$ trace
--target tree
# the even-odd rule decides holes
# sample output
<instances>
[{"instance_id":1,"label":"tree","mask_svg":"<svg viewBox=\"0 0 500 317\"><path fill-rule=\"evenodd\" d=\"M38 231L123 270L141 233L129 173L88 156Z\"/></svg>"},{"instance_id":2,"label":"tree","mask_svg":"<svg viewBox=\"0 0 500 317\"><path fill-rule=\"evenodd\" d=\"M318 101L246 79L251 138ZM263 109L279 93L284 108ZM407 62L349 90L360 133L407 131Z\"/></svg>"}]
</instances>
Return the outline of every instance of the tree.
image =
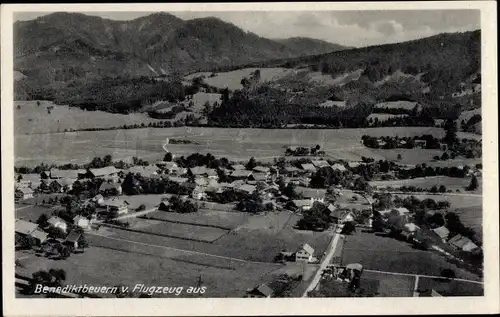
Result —
<instances>
[{"instance_id":1,"label":"tree","mask_svg":"<svg viewBox=\"0 0 500 317\"><path fill-rule=\"evenodd\" d=\"M479 187L479 183L477 178L476 175L473 175L471 179L470 183L466 189L466 190L470 191L474 191L475 190Z\"/></svg>"},{"instance_id":2,"label":"tree","mask_svg":"<svg viewBox=\"0 0 500 317\"><path fill-rule=\"evenodd\" d=\"M456 274L454 270L450 269L443 269L441 272L441 276L445 277L449 279L452 279L456 277Z\"/></svg>"},{"instance_id":3,"label":"tree","mask_svg":"<svg viewBox=\"0 0 500 317\"><path fill-rule=\"evenodd\" d=\"M457 144L458 140L457 135L457 127L455 121L449 119L449 120L446 121L444 128L446 131L445 138L444 136L444 141L447 145L451 147Z\"/></svg>"},{"instance_id":4,"label":"tree","mask_svg":"<svg viewBox=\"0 0 500 317\"><path fill-rule=\"evenodd\" d=\"M41 215L40 216L36 222L41 228L44 228L48 226L48 217L45 213Z\"/></svg>"},{"instance_id":5,"label":"tree","mask_svg":"<svg viewBox=\"0 0 500 317\"><path fill-rule=\"evenodd\" d=\"M430 190L431 193L437 193L438 191L438 187L435 185L434 184Z\"/></svg>"},{"instance_id":6,"label":"tree","mask_svg":"<svg viewBox=\"0 0 500 317\"><path fill-rule=\"evenodd\" d=\"M251 157L246 165L246 168L249 170L251 170L257 166L257 165L256 161L254 157Z\"/></svg>"},{"instance_id":7,"label":"tree","mask_svg":"<svg viewBox=\"0 0 500 317\"><path fill-rule=\"evenodd\" d=\"M439 192L441 193L445 193L446 191L447 190L445 185L440 185L439 188Z\"/></svg>"},{"instance_id":8,"label":"tree","mask_svg":"<svg viewBox=\"0 0 500 317\"><path fill-rule=\"evenodd\" d=\"M166 162L171 162L173 160L173 156L171 152L167 152L164 156L163 160Z\"/></svg>"},{"instance_id":9,"label":"tree","mask_svg":"<svg viewBox=\"0 0 500 317\"><path fill-rule=\"evenodd\" d=\"M350 235L356 231L356 227L354 222L350 221L345 223L344 222L344 227L342 229L342 234Z\"/></svg>"},{"instance_id":10,"label":"tree","mask_svg":"<svg viewBox=\"0 0 500 317\"><path fill-rule=\"evenodd\" d=\"M78 242L78 247L82 249L84 251L85 248L88 248L89 244L85 236L85 235L82 234L79 239Z\"/></svg>"},{"instance_id":11,"label":"tree","mask_svg":"<svg viewBox=\"0 0 500 317\"><path fill-rule=\"evenodd\" d=\"M37 101L36 103L38 108L40 105L40 101Z\"/></svg>"},{"instance_id":12,"label":"tree","mask_svg":"<svg viewBox=\"0 0 500 317\"><path fill-rule=\"evenodd\" d=\"M397 155L397 160L402 160L402 155L400 154Z\"/></svg>"}]
</instances>

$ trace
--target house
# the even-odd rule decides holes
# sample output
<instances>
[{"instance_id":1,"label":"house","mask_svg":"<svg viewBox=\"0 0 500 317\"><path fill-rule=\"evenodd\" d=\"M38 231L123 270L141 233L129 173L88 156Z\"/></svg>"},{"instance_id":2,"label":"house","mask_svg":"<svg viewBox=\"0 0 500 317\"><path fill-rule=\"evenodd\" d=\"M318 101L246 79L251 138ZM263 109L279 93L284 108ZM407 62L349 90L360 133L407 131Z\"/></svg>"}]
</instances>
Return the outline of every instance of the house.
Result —
<instances>
[{"instance_id":1,"label":"house","mask_svg":"<svg viewBox=\"0 0 500 317\"><path fill-rule=\"evenodd\" d=\"M302 187L296 187L296 191L297 193L302 195L304 198L309 199L311 200L311 204L315 202L319 202L323 203L325 199L325 190L323 189L317 189Z\"/></svg>"},{"instance_id":2,"label":"house","mask_svg":"<svg viewBox=\"0 0 500 317\"><path fill-rule=\"evenodd\" d=\"M29 180L26 180L22 179L20 180L15 182L15 187L16 189L21 188L31 188L32 184L33 183Z\"/></svg>"},{"instance_id":3,"label":"house","mask_svg":"<svg viewBox=\"0 0 500 317\"><path fill-rule=\"evenodd\" d=\"M208 186L209 182L207 178L203 177L196 177L194 180L194 184L197 186L204 187Z\"/></svg>"},{"instance_id":4,"label":"house","mask_svg":"<svg viewBox=\"0 0 500 317\"><path fill-rule=\"evenodd\" d=\"M128 213L128 209L129 203L126 201L120 199L114 198L112 199L104 200L102 204L105 208L106 208L107 212L117 212L119 215Z\"/></svg>"},{"instance_id":5,"label":"house","mask_svg":"<svg viewBox=\"0 0 500 317\"><path fill-rule=\"evenodd\" d=\"M218 180L219 177L216 170L214 169L207 169L206 174L207 177L212 180Z\"/></svg>"},{"instance_id":6,"label":"house","mask_svg":"<svg viewBox=\"0 0 500 317\"><path fill-rule=\"evenodd\" d=\"M182 184L187 182L188 180L188 178L179 177L173 176L169 176L168 179L170 181L178 184Z\"/></svg>"},{"instance_id":7,"label":"house","mask_svg":"<svg viewBox=\"0 0 500 317\"><path fill-rule=\"evenodd\" d=\"M88 173L88 177L92 179L95 178L103 178L115 175L119 174L117 173L120 171L113 166L108 166L106 167L94 169L89 169Z\"/></svg>"},{"instance_id":8,"label":"house","mask_svg":"<svg viewBox=\"0 0 500 317\"><path fill-rule=\"evenodd\" d=\"M161 162L157 162L156 164L160 169L164 169L168 171L169 171L178 167L177 163L170 161L159 161Z\"/></svg>"},{"instance_id":9,"label":"house","mask_svg":"<svg viewBox=\"0 0 500 317\"><path fill-rule=\"evenodd\" d=\"M253 298L270 298L273 294L273 292L271 288L264 283L252 289L248 289L247 292L246 297Z\"/></svg>"},{"instance_id":10,"label":"house","mask_svg":"<svg viewBox=\"0 0 500 317\"><path fill-rule=\"evenodd\" d=\"M349 211L346 211L341 215L340 220L339 218L341 224L343 224L349 222L353 222L355 218L353 213Z\"/></svg>"},{"instance_id":11,"label":"house","mask_svg":"<svg viewBox=\"0 0 500 317\"><path fill-rule=\"evenodd\" d=\"M25 236L29 235L38 228L38 224L19 219L15 219L15 233Z\"/></svg>"},{"instance_id":12,"label":"house","mask_svg":"<svg viewBox=\"0 0 500 317\"><path fill-rule=\"evenodd\" d=\"M337 163L333 165L332 164L332 169L335 170L339 170L339 171L343 172L347 170L344 165Z\"/></svg>"},{"instance_id":13,"label":"house","mask_svg":"<svg viewBox=\"0 0 500 317\"><path fill-rule=\"evenodd\" d=\"M201 176L205 175L206 177L207 169L207 168L203 166L197 166L195 167L189 169L189 170L193 175L197 176Z\"/></svg>"},{"instance_id":14,"label":"house","mask_svg":"<svg viewBox=\"0 0 500 317\"><path fill-rule=\"evenodd\" d=\"M285 173L289 176L295 177L296 176L300 173L300 169L299 169L294 166L285 166L284 169Z\"/></svg>"},{"instance_id":15,"label":"house","mask_svg":"<svg viewBox=\"0 0 500 317\"><path fill-rule=\"evenodd\" d=\"M303 211L311 209L312 205L313 205L312 201L309 199L304 199L300 200L292 200L292 203L298 208Z\"/></svg>"},{"instance_id":16,"label":"house","mask_svg":"<svg viewBox=\"0 0 500 317\"><path fill-rule=\"evenodd\" d=\"M440 226L442 227L435 228L431 230L445 243L450 233L450 231L444 226Z\"/></svg>"},{"instance_id":17,"label":"house","mask_svg":"<svg viewBox=\"0 0 500 317\"><path fill-rule=\"evenodd\" d=\"M87 218L80 215L78 215L73 218L73 223L77 226L84 229L89 229L90 227L90 220Z\"/></svg>"},{"instance_id":18,"label":"house","mask_svg":"<svg viewBox=\"0 0 500 317\"><path fill-rule=\"evenodd\" d=\"M34 231L30 233L30 236L35 239L36 243L39 245L45 242L48 238L48 233L38 229L35 229Z\"/></svg>"},{"instance_id":19,"label":"house","mask_svg":"<svg viewBox=\"0 0 500 317\"><path fill-rule=\"evenodd\" d=\"M241 164L235 164L237 165L232 165L231 168L236 171L237 170L244 170L247 168L243 165Z\"/></svg>"},{"instance_id":20,"label":"house","mask_svg":"<svg viewBox=\"0 0 500 317\"><path fill-rule=\"evenodd\" d=\"M54 228L59 228L63 231L66 232L67 230L67 223L62 219L56 216L52 216L52 217L47 220L49 221L47 221L50 226Z\"/></svg>"},{"instance_id":21,"label":"house","mask_svg":"<svg viewBox=\"0 0 500 317\"><path fill-rule=\"evenodd\" d=\"M63 244L68 246L73 250L78 248L78 242L80 238L82 235L83 234L78 232L74 230L70 232L63 243Z\"/></svg>"},{"instance_id":22,"label":"house","mask_svg":"<svg viewBox=\"0 0 500 317\"><path fill-rule=\"evenodd\" d=\"M107 181L103 182L99 188L98 192L104 195L121 195L122 193L122 188L121 184L113 182L105 182Z\"/></svg>"},{"instance_id":23,"label":"house","mask_svg":"<svg viewBox=\"0 0 500 317\"><path fill-rule=\"evenodd\" d=\"M144 177L150 178L155 176L158 175L158 168L154 166L133 166L128 169L129 170L123 171L126 173L139 174Z\"/></svg>"},{"instance_id":24,"label":"house","mask_svg":"<svg viewBox=\"0 0 500 317\"><path fill-rule=\"evenodd\" d=\"M312 163L316 168L329 167L330 165L327 161L323 160L316 160L312 161Z\"/></svg>"},{"instance_id":25,"label":"house","mask_svg":"<svg viewBox=\"0 0 500 317\"><path fill-rule=\"evenodd\" d=\"M56 179L52 181L49 185L49 190L55 193L57 192L60 193L64 193L72 190L72 187L75 181L75 179L65 178L59 178L61 179Z\"/></svg>"},{"instance_id":26,"label":"house","mask_svg":"<svg viewBox=\"0 0 500 317\"><path fill-rule=\"evenodd\" d=\"M270 168L265 166L257 166L252 169L254 172L261 173L270 173Z\"/></svg>"},{"instance_id":27,"label":"house","mask_svg":"<svg viewBox=\"0 0 500 317\"><path fill-rule=\"evenodd\" d=\"M27 187L24 187L16 189L15 194L15 198L20 199L26 199L33 198L34 192L31 188Z\"/></svg>"},{"instance_id":28,"label":"house","mask_svg":"<svg viewBox=\"0 0 500 317\"><path fill-rule=\"evenodd\" d=\"M104 197L100 194L96 195L96 196L92 198L92 202L93 201L98 204L99 204L99 205L103 203L104 199Z\"/></svg>"},{"instance_id":29,"label":"house","mask_svg":"<svg viewBox=\"0 0 500 317\"><path fill-rule=\"evenodd\" d=\"M252 175L252 171L244 170L236 170L232 172L230 176L234 179L245 179L249 178L250 175Z\"/></svg>"},{"instance_id":30,"label":"house","mask_svg":"<svg viewBox=\"0 0 500 317\"><path fill-rule=\"evenodd\" d=\"M411 239L420 228L416 225L413 223L406 223L403 227L403 229L401 233L405 238L410 239Z\"/></svg>"},{"instance_id":31,"label":"house","mask_svg":"<svg viewBox=\"0 0 500 317\"><path fill-rule=\"evenodd\" d=\"M252 173L249 177L250 180L259 181L264 182L268 180L269 174L270 173Z\"/></svg>"},{"instance_id":32,"label":"house","mask_svg":"<svg viewBox=\"0 0 500 317\"><path fill-rule=\"evenodd\" d=\"M240 186L236 189L239 191L247 194L251 194L256 190L256 186L251 185L247 184L244 184Z\"/></svg>"},{"instance_id":33,"label":"house","mask_svg":"<svg viewBox=\"0 0 500 317\"><path fill-rule=\"evenodd\" d=\"M450 239L448 243L455 248L455 249L460 250L467 252L469 252L473 251L478 248L478 246L472 242L469 238L462 236L458 234Z\"/></svg>"},{"instance_id":34,"label":"house","mask_svg":"<svg viewBox=\"0 0 500 317\"><path fill-rule=\"evenodd\" d=\"M25 184L29 183L29 186L17 186L20 187L29 187L33 189L35 189L39 187L41 183L41 179L39 174L33 174L20 174L22 177L21 182L23 182Z\"/></svg>"},{"instance_id":35,"label":"house","mask_svg":"<svg viewBox=\"0 0 500 317\"><path fill-rule=\"evenodd\" d=\"M170 207L171 205L169 201L167 200L165 200L161 202L158 208L158 210L165 211L170 211Z\"/></svg>"},{"instance_id":36,"label":"house","mask_svg":"<svg viewBox=\"0 0 500 317\"><path fill-rule=\"evenodd\" d=\"M314 249L308 244L306 242L295 254L295 261L298 262L304 261L307 262L312 262L313 260Z\"/></svg>"},{"instance_id":37,"label":"house","mask_svg":"<svg viewBox=\"0 0 500 317\"><path fill-rule=\"evenodd\" d=\"M414 140L414 147L417 148L422 148L422 149L426 148L427 142L426 140Z\"/></svg>"},{"instance_id":38,"label":"house","mask_svg":"<svg viewBox=\"0 0 500 317\"><path fill-rule=\"evenodd\" d=\"M72 179L77 179L78 177L78 170L67 170L51 169L49 172L49 178L54 179L67 179L65 178Z\"/></svg>"},{"instance_id":39,"label":"house","mask_svg":"<svg viewBox=\"0 0 500 317\"><path fill-rule=\"evenodd\" d=\"M305 163L307 164L301 164L302 169L307 172L312 173L316 172L316 169L313 164Z\"/></svg>"},{"instance_id":40,"label":"house","mask_svg":"<svg viewBox=\"0 0 500 317\"><path fill-rule=\"evenodd\" d=\"M193 190L191 194L192 199L201 200L206 197L205 189L204 188L200 186L196 186Z\"/></svg>"},{"instance_id":41,"label":"house","mask_svg":"<svg viewBox=\"0 0 500 317\"><path fill-rule=\"evenodd\" d=\"M360 162L355 161L351 162L348 162L349 169L350 168L355 168L359 167L362 163Z\"/></svg>"}]
</instances>

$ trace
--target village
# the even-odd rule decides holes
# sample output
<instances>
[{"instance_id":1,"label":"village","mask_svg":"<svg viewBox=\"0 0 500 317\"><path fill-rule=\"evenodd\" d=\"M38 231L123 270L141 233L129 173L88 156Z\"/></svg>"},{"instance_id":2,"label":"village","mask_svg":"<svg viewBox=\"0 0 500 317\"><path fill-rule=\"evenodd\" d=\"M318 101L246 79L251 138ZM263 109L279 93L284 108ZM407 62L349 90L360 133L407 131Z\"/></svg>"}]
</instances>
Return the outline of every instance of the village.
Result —
<instances>
[{"instance_id":1,"label":"village","mask_svg":"<svg viewBox=\"0 0 500 317\"><path fill-rule=\"evenodd\" d=\"M346 259L351 243L362 236L366 239L391 239L404 242L419 252L437 254L447 266L436 271L405 274L416 278L410 293L394 289L383 296L445 296L449 290L442 286L418 287L419 276L429 276L444 280L469 280L478 285L480 279L468 277L482 274L482 250L480 237L461 223L459 218L445 212L450 206L449 202L411 197L399 197L380 187L370 186L362 176L368 171L375 174L374 178L385 179L390 174L393 179L396 171L413 167L392 165L392 171L386 172L381 166L388 163L367 159L357 162L328 159L318 146L309 147L287 146L283 157L276 159L274 163L261 163L252 158L246 162L234 162L196 153L186 157L177 158L168 152L162 161L152 164L139 160L123 169L116 168L110 157L104 158L100 168L62 169L53 166L37 173L16 173L15 185L16 213L16 258L35 256L64 261L76 254L84 257L92 248L109 247L112 239L126 241L131 245L135 243L154 248L172 246L159 243L125 240L126 234L163 237L173 240L187 240L202 244L212 244L223 236L239 233L240 228L247 226L242 222L232 227L223 220L215 224L203 220L208 212L252 219L269 215L288 215L297 221L290 225L290 232L310 232L323 242L315 245L315 239L308 238L292 241L293 249L274 249L274 259L262 261L295 268L296 275L286 273L275 279L256 279L254 287L239 290L242 297L331 296L377 296L380 292L369 290L369 281L380 279L369 275L377 274L377 269L362 261L363 257L353 256L353 263ZM146 228L147 222L164 221L179 228L152 230ZM222 234L210 233L199 234L187 232L191 229L225 230ZM467 166L468 176L481 174L477 166ZM29 294L30 277L24 276L25 293ZM449 267L459 268L468 279L459 279L459 273ZM121 232L119 239L108 235L112 231ZM208 256L221 257L218 253L212 255L201 246L198 250L203 250ZM440 191L435 198L446 198L445 191ZM229 252L226 258L240 260ZM16 265L22 271L22 260L16 261ZM82 294L66 295L76 297Z\"/></svg>"}]
</instances>

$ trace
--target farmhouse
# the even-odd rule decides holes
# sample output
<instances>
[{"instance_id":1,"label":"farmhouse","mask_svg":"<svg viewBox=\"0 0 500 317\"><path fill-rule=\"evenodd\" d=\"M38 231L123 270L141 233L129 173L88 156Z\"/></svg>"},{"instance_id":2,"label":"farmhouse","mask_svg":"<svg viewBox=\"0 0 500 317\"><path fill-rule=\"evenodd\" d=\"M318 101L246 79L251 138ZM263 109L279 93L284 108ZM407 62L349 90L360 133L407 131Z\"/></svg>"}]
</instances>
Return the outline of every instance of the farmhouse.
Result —
<instances>
[{"instance_id":1,"label":"farmhouse","mask_svg":"<svg viewBox=\"0 0 500 317\"><path fill-rule=\"evenodd\" d=\"M21 188L31 187L32 186L32 182L30 180L26 180L22 179L15 182L15 187L16 189Z\"/></svg>"},{"instance_id":2,"label":"farmhouse","mask_svg":"<svg viewBox=\"0 0 500 317\"><path fill-rule=\"evenodd\" d=\"M245 184L242 185L237 188L238 191L248 194L252 194L256 189L256 186Z\"/></svg>"},{"instance_id":3,"label":"farmhouse","mask_svg":"<svg viewBox=\"0 0 500 317\"><path fill-rule=\"evenodd\" d=\"M49 221L47 221L50 226L51 227L55 228L59 228L65 232L67 231L67 223L62 219L56 216L52 216L52 217L47 220Z\"/></svg>"},{"instance_id":4,"label":"farmhouse","mask_svg":"<svg viewBox=\"0 0 500 317\"><path fill-rule=\"evenodd\" d=\"M71 231L68 235L63 243L63 244L68 246L73 250L78 248L78 242L80 238L83 235L80 233L75 231Z\"/></svg>"},{"instance_id":5,"label":"farmhouse","mask_svg":"<svg viewBox=\"0 0 500 317\"><path fill-rule=\"evenodd\" d=\"M17 186L20 187L30 187L33 189L34 189L40 186L41 182L41 179L39 174L20 174L22 178L21 181L22 182L25 184L29 184L29 186ZM17 183L20 185L20 182Z\"/></svg>"},{"instance_id":6,"label":"farmhouse","mask_svg":"<svg viewBox=\"0 0 500 317\"><path fill-rule=\"evenodd\" d=\"M303 170L311 173L316 172L316 169L313 164L305 163L307 164L301 164L301 166Z\"/></svg>"},{"instance_id":7,"label":"farmhouse","mask_svg":"<svg viewBox=\"0 0 500 317\"><path fill-rule=\"evenodd\" d=\"M414 146L417 148L422 148L422 149L426 148L427 142L426 140L415 140L414 142Z\"/></svg>"},{"instance_id":8,"label":"farmhouse","mask_svg":"<svg viewBox=\"0 0 500 317\"><path fill-rule=\"evenodd\" d=\"M287 166L283 168L285 169L284 170L287 175L290 176L294 177L298 175L300 171L301 170L293 166Z\"/></svg>"},{"instance_id":9,"label":"farmhouse","mask_svg":"<svg viewBox=\"0 0 500 317\"><path fill-rule=\"evenodd\" d=\"M42 230L36 229L34 231L30 233L30 236L35 239L35 240L38 245L44 243L48 238L48 234Z\"/></svg>"},{"instance_id":10,"label":"farmhouse","mask_svg":"<svg viewBox=\"0 0 500 317\"><path fill-rule=\"evenodd\" d=\"M344 165L337 163L333 165L332 164L332 169L334 170L338 170L342 172L346 171L346 169Z\"/></svg>"},{"instance_id":11,"label":"farmhouse","mask_svg":"<svg viewBox=\"0 0 500 317\"><path fill-rule=\"evenodd\" d=\"M351 168L355 168L360 166L362 164L361 162L353 161L352 162L348 162L348 166Z\"/></svg>"},{"instance_id":12,"label":"farmhouse","mask_svg":"<svg viewBox=\"0 0 500 317\"><path fill-rule=\"evenodd\" d=\"M247 179L251 174L252 176L252 172L247 170L236 170L232 172L230 176L234 179Z\"/></svg>"},{"instance_id":13,"label":"farmhouse","mask_svg":"<svg viewBox=\"0 0 500 317\"><path fill-rule=\"evenodd\" d=\"M305 211L311 209L312 205L312 204L311 200L307 199L303 199L301 200L292 200L292 203L298 208L303 211Z\"/></svg>"},{"instance_id":14,"label":"farmhouse","mask_svg":"<svg viewBox=\"0 0 500 317\"><path fill-rule=\"evenodd\" d=\"M188 180L188 178L179 177L171 176L167 178L169 179L168 180L175 183L180 184L186 183Z\"/></svg>"},{"instance_id":15,"label":"farmhouse","mask_svg":"<svg viewBox=\"0 0 500 317\"><path fill-rule=\"evenodd\" d=\"M246 297L253 298L270 298L273 294L273 292L271 288L266 284L262 284L252 289L248 289L247 292Z\"/></svg>"},{"instance_id":16,"label":"farmhouse","mask_svg":"<svg viewBox=\"0 0 500 317\"><path fill-rule=\"evenodd\" d=\"M253 168L253 171L259 173L270 173L270 169L269 167L261 166L257 166Z\"/></svg>"},{"instance_id":17,"label":"farmhouse","mask_svg":"<svg viewBox=\"0 0 500 317\"><path fill-rule=\"evenodd\" d=\"M16 189L15 194L15 198L20 199L26 199L33 198L34 191L31 188L27 187L24 187Z\"/></svg>"},{"instance_id":18,"label":"farmhouse","mask_svg":"<svg viewBox=\"0 0 500 317\"><path fill-rule=\"evenodd\" d=\"M49 178L54 179L77 179L78 177L78 170L67 170L51 169L49 172Z\"/></svg>"},{"instance_id":19,"label":"farmhouse","mask_svg":"<svg viewBox=\"0 0 500 317\"><path fill-rule=\"evenodd\" d=\"M240 164L234 164L236 165L232 165L231 168L236 171L237 170L244 170L246 169L244 165Z\"/></svg>"},{"instance_id":20,"label":"farmhouse","mask_svg":"<svg viewBox=\"0 0 500 317\"><path fill-rule=\"evenodd\" d=\"M316 168L329 167L330 165L327 161L321 160L314 160L316 161L312 161L312 163Z\"/></svg>"},{"instance_id":21,"label":"farmhouse","mask_svg":"<svg viewBox=\"0 0 500 317\"><path fill-rule=\"evenodd\" d=\"M35 223L29 222L24 220L16 219L15 222L15 233L22 236L29 236L35 239L38 245L48 240L47 239L48 234L38 229L38 225Z\"/></svg>"},{"instance_id":22,"label":"farmhouse","mask_svg":"<svg viewBox=\"0 0 500 317\"><path fill-rule=\"evenodd\" d=\"M102 206L106 207L107 212L117 212L119 215L128 213L128 209L129 203L126 201L120 199L114 198L112 199L104 200L102 204Z\"/></svg>"},{"instance_id":23,"label":"farmhouse","mask_svg":"<svg viewBox=\"0 0 500 317\"><path fill-rule=\"evenodd\" d=\"M81 228L86 229L90 228L90 223L89 219L80 215L78 215L73 218L73 223L77 226Z\"/></svg>"},{"instance_id":24,"label":"farmhouse","mask_svg":"<svg viewBox=\"0 0 500 317\"><path fill-rule=\"evenodd\" d=\"M303 187L296 187L296 192L300 194L305 198L310 200L311 204L315 202L319 202L323 203L325 199L325 191L320 189L315 189Z\"/></svg>"},{"instance_id":25,"label":"farmhouse","mask_svg":"<svg viewBox=\"0 0 500 317\"><path fill-rule=\"evenodd\" d=\"M155 176L158 175L158 169L154 166L132 166L127 170L123 172L135 174L139 174L144 177L150 178Z\"/></svg>"},{"instance_id":26,"label":"farmhouse","mask_svg":"<svg viewBox=\"0 0 500 317\"><path fill-rule=\"evenodd\" d=\"M191 196L193 199L200 200L206 197L205 188L200 186L196 186L193 190L191 194Z\"/></svg>"},{"instance_id":27,"label":"farmhouse","mask_svg":"<svg viewBox=\"0 0 500 317\"><path fill-rule=\"evenodd\" d=\"M122 193L122 189L121 184L116 183L112 182L105 182L107 181L103 182L99 188L99 193L101 193L103 195L121 195Z\"/></svg>"},{"instance_id":28,"label":"farmhouse","mask_svg":"<svg viewBox=\"0 0 500 317\"><path fill-rule=\"evenodd\" d=\"M479 247L468 238L460 235L456 235L449 240L448 243L456 249L461 250L466 252L470 252L475 250Z\"/></svg>"},{"instance_id":29,"label":"farmhouse","mask_svg":"<svg viewBox=\"0 0 500 317\"><path fill-rule=\"evenodd\" d=\"M158 208L158 210L165 211L170 211L170 207L171 205L169 201L165 200L163 200L160 204Z\"/></svg>"},{"instance_id":30,"label":"farmhouse","mask_svg":"<svg viewBox=\"0 0 500 317\"><path fill-rule=\"evenodd\" d=\"M113 176L118 174L119 170L118 170L113 166L109 166L105 167L96 169L89 169L88 173L88 177L92 179L95 178L103 178Z\"/></svg>"},{"instance_id":31,"label":"farmhouse","mask_svg":"<svg viewBox=\"0 0 500 317\"><path fill-rule=\"evenodd\" d=\"M300 262L302 261L309 262L313 262L313 258L314 250L310 245L306 243L295 253L295 258L296 262Z\"/></svg>"},{"instance_id":32,"label":"farmhouse","mask_svg":"<svg viewBox=\"0 0 500 317\"><path fill-rule=\"evenodd\" d=\"M413 223L406 223L403 227L402 233L401 233L405 238L410 239L411 239L420 228L416 225Z\"/></svg>"},{"instance_id":33,"label":"farmhouse","mask_svg":"<svg viewBox=\"0 0 500 317\"><path fill-rule=\"evenodd\" d=\"M264 182L268 180L269 174L267 173L252 173L249 177L250 180L259 181L260 181Z\"/></svg>"},{"instance_id":34,"label":"farmhouse","mask_svg":"<svg viewBox=\"0 0 500 317\"><path fill-rule=\"evenodd\" d=\"M62 178L60 179L56 179L52 181L49 185L49 189L53 192L58 192L62 193L67 192L72 190L72 187L75 181L75 179L66 178Z\"/></svg>"},{"instance_id":35,"label":"farmhouse","mask_svg":"<svg viewBox=\"0 0 500 317\"><path fill-rule=\"evenodd\" d=\"M440 226L442 227L435 228L431 230L445 243L450 233L450 231L444 226Z\"/></svg>"},{"instance_id":36,"label":"farmhouse","mask_svg":"<svg viewBox=\"0 0 500 317\"><path fill-rule=\"evenodd\" d=\"M189 169L189 170L193 175L197 176L201 176L212 177L217 176L217 174L215 170L206 168L207 167L201 166L197 166L195 167Z\"/></svg>"}]
</instances>

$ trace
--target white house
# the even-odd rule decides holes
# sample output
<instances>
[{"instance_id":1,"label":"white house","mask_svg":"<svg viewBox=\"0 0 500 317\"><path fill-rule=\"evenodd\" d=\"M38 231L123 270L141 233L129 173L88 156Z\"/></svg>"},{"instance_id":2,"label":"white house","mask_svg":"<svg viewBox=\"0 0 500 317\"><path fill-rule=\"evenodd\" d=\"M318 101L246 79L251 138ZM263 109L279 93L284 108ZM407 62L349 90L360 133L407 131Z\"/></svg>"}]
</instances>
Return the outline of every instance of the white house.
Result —
<instances>
[{"instance_id":1,"label":"white house","mask_svg":"<svg viewBox=\"0 0 500 317\"><path fill-rule=\"evenodd\" d=\"M200 186L196 186L193 190L191 194L191 196L193 199L200 200L206 197L205 189L204 188Z\"/></svg>"},{"instance_id":2,"label":"white house","mask_svg":"<svg viewBox=\"0 0 500 317\"><path fill-rule=\"evenodd\" d=\"M92 198L92 202L93 201L99 205L103 203L104 199L104 197L100 194L96 195L96 196Z\"/></svg>"},{"instance_id":3,"label":"white house","mask_svg":"<svg viewBox=\"0 0 500 317\"><path fill-rule=\"evenodd\" d=\"M90 228L90 220L87 218L80 215L78 215L73 218L73 220L74 224L79 227L85 229L86 229Z\"/></svg>"},{"instance_id":4,"label":"white house","mask_svg":"<svg viewBox=\"0 0 500 317\"><path fill-rule=\"evenodd\" d=\"M119 215L128 213L128 209L129 203L126 201L119 199L114 198L112 199L104 200L102 204L102 206L106 207L107 212L117 212Z\"/></svg>"},{"instance_id":5,"label":"white house","mask_svg":"<svg viewBox=\"0 0 500 317\"><path fill-rule=\"evenodd\" d=\"M450 231L444 226L439 227L431 230L444 242L446 242L450 233Z\"/></svg>"},{"instance_id":6,"label":"white house","mask_svg":"<svg viewBox=\"0 0 500 317\"><path fill-rule=\"evenodd\" d=\"M55 228L59 228L65 232L67 231L67 223L62 219L56 216L51 216L53 217L49 218L47 222L48 222L50 226Z\"/></svg>"},{"instance_id":7,"label":"white house","mask_svg":"<svg viewBox=\"0 0 500 317\"><path fill-rule=\"evenodd\" d=\"M34 191L31 188L27 187L21 187L23 188L18 188L15 192L15 197L19 199L26 199L33 198Z\"/></svg>"},{"instance_id":8,"label":"white house","mask_svg":"<svg viewBox=\"0 0 500 317\"><path fill-rule=\"evenodd\" d=\"M408 239L414 236L416 231L420 229L416 224L412 223L406 223L403 227L402 233L400 233Z\"/></svg>"},{"instance_id":9,"label":"white house","mask_svg":"<svg viewBox=\"0 0 500 317\"><path fill-rule=\"evenodd\" d=\"M295 254L295 258L296 262L304 261L307 262L312 262L313 260L314 249L308 244L306 242Z\"/></svg>"}]
</instances>

